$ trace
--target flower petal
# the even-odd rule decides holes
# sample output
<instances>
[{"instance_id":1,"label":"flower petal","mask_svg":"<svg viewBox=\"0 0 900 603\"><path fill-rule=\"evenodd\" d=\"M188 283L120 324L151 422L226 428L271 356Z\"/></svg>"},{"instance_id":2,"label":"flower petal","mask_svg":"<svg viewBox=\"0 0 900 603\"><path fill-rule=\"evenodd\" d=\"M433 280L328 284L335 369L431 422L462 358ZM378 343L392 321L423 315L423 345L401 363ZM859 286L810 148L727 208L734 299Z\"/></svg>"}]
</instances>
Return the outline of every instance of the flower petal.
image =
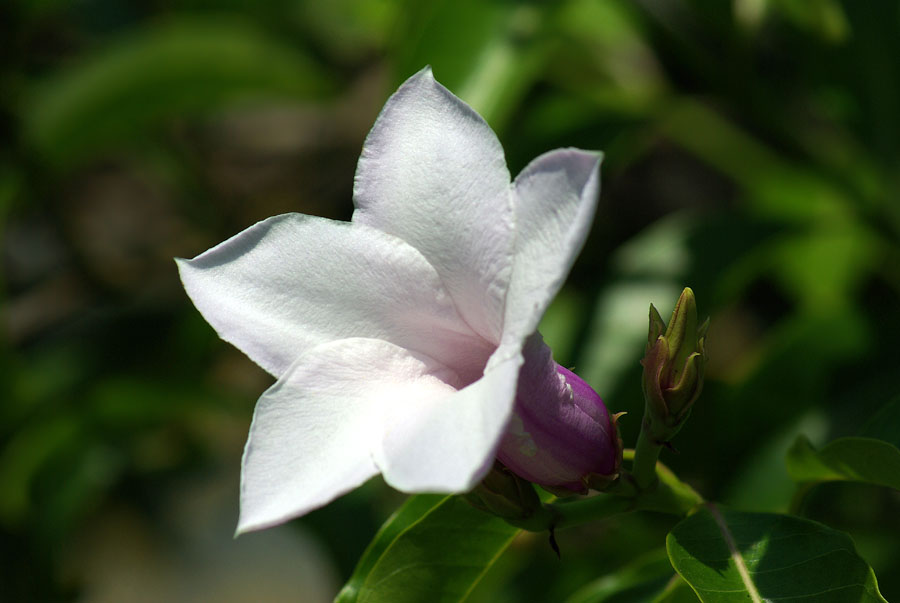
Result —
<instances>
[{"instance_id":1,"label":"flower petal","mask_svg":"<svg viewBox=\"0 0 900 603\"><path fill-rule=\"evenodd\" d=\"M441 396L423 397L408 407L395 406L389 417L381 450L376 449L375 461L388 484L399 490L409 492L463 492L471 489L490 469L498 445L511 413L522 356L516 349L502 348L495 353L483 378L463 389Z\"/></svg>"},{"instance_id":2,"label":"flower petal","mask_svg":"<svg viewBox=\"0 0 900 603\"><path fill-rule=\"evenodd\" d=\"M354 192L355 212L352 221L371 226L401 238L420 250L438 271L462 316L477 333L497 343L502 325L504 298L511 268L514 224L510 194L510 177L499 141L484 120L467 105L434 80L430 69L426 68L410 78L387 102L366 140L356 173Z\"/></svg>"},{"instance_id":3,"label":"flower petal","mask_svg":"<svg viewBox=\"0 0 900 603\"><path fill-rule=\"evenodd\" d=\"M415 355L384 341L357 338L330 342L317 346L299 359L259 400L244 453L241 483L241 510L238 533L269 527L306 513L353 489L379 472L372 459L372 448L379 446L385 418L393 408L415 407L423 400L446 397L454 391L455 374L430 358Z\"/></svg>"},{"instance_id":4,"label":"flower petal","mask_svg":"<svg viewBox=\"0 0 900 603\"><path fill-rule=\"evenodd\" d=\"M182 281L194 304L222 338L234 344L270 373L280 377L302 352L321 343L348 337L380 338L426 354L454 367L468 381L478 379L492 347L474 334L460 318L433 267L414 248L396 238L367 227L296 214L285 214L261 222L191 260L178 260Z\"/></svg>"},{"instance_id":5,"label":"flower petal","mask_svg":"<svg viewBox=\"0 0 900 603\"><path fill-rule=\"evenodd\" d=\"M510 424L501 441L497 456L499 460L517 475L540 485L567 488L574 491L586 491L588 477L593 474L608 475L615 471L617 457L616 432L605 406L595 391L575 374L555 363L550 349L543 341L540 333L536 332L529 337L523 350L525 361L520 371L517 396Z\"/></svg>"},{"instance_id":6,"label":"flower petal","mask_svg":"<svg viewBox=\"0 0 900 603\"><path fill-rule=\"evenodd\" d=\"M506 343L521 341L535 331L545 310L562 285L590 229L599 193L599 167L602 154L574 149L561 149L546 153L535 159L518 175L514 183L514 197L517 231L514 266L509 290L507 295L503 337Z\"/></svg>"}]
</instances>

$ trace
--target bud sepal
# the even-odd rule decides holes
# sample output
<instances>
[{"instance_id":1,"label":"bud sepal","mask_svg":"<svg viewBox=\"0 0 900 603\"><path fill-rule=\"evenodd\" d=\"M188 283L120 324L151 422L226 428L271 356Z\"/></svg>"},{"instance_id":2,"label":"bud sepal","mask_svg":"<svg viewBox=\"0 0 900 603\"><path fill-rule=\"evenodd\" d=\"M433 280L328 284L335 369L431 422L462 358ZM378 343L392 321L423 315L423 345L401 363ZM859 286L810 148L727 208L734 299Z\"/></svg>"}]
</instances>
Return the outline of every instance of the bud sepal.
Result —
<instances>
[{"instance_id":1,"label":"bud sepal","mask_svg":"<svg viewBox=\"0 0 900 603\"><path fill-rule=\"evenodd\" d=\"M499 462L495 462L491 470L479 484L471 491L464 495L465 500L478 509L503 518L509 521L521 521L529 519L541 508L542 504L532 484L526 480L518 476L504 466Z\"/></svg>"}]
</instances>

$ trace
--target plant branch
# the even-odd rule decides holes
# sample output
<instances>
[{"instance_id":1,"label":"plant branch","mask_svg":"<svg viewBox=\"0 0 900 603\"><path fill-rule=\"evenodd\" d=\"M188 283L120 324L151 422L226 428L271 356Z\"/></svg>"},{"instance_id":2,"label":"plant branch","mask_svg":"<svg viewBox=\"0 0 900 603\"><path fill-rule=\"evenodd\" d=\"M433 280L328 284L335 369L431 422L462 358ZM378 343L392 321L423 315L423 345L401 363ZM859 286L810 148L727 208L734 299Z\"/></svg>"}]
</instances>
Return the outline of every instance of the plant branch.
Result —
<instances>
[{"instance_id":1,"label":"plant branch","mask_svg":"<svg viewBox=\"0 0 900 603\"><path fill-rule=\"evenodd\" d=\"M652 484L649 488L639 488L633 475L626 472L609 491L569 502L559 499L542 505L532 516L525 520L506 520L510 523L525 530L535 532L567 528L637 510L647 510L683 516L705 501L696 491L677 477L671 470L661 463L655 463ZM627 450L623 452L625 460L635 459L635 451Z\"/></svg>"}]
</instances>

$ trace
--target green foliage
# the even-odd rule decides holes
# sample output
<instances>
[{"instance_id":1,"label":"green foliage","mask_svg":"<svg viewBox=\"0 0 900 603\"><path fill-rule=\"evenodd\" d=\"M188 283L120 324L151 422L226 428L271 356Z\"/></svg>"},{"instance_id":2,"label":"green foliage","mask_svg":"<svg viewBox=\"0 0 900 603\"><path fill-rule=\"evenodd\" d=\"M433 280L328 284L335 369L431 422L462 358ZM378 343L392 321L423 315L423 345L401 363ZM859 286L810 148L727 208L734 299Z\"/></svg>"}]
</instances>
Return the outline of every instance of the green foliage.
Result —
<instances>
[{"instance_id":1,"label":"green foliage","mask_svg":"<svg viewBox=\"0 0 900 603\"><path fill-rule=\"evenodd\" d=\"M884 602L871 569L856 552L853 542L847 535L815 522L785 515L737 512L709 505L678 524L667 537L667 547L673 566L692 587L702 601L712 603L735 601L774 601L809 600L842 602Z\"/></svg>"},{"instance_id":2,"label":"green foliage","mask_svg":"<svg viewBox=\"0 0 900 603\"><path fill-rule=\"evenodd\" d=\"M450 603L464 600L485 573L514 539L519 530L500 519L476 509L457 496L443 497L431 495L418 495L412 497L385 523L361 558L353 575L335 600L340 603L440 601Z\"/></svg>"},{"instance_id":3,"label":"green foliage","mask_svg":"<svg viewBox=\"0 0 900 603\"><path fill-rule=\"evenodd\" d=\"M900 491L900 451L897 447L877 439L854 437L838 438L817 451L806 437L799 436L790 450L787 457L788 470L794 480L801 482L842 481L854 481L890 487Z\"/></svg>"},{"instance_id":4,"label":"green foliage","mask_svg":"<svg viewBox=\"0 0 900 603\"><path fill-rule=\"evenodd\" d=\"M640 365L649 302L666 315L682 287L694 289L702 313L711 315L705 391L662 460L706 498L730 504L723 518L740 517L770 560L777 542L759 530L798 525L853 552L845 536L796 518L741 515L739 511L788 511L789 505L852 536L887 599L900 599L897 499L880 486L897 488L900 411L896 343L900 333L900 29L896 0L712 0L643 1L381 0L127 3L11 0L0 9L0 396L0 589L9 600L102 599L104 572L135 576L144 568L164 568L145 587L147 597L165 601L177 569L191 574L190 592L203 601L238 572L230 549L254 542L255 534L216 549L218 556L196 570L181 527L164 510L198 482L227 474L230 506L217 512L204 501L203 518L221 514L227 532L237 514L237 470L253 402L271 381L203 325L181 290L170 258L193 255L264 217L286 211L349 217L354 166L363 138L388 94L410 74L431 63L437 78L477 108L497 131L514 171L548 148L574 146L605 151L601 204L590 239L541 328L560 362L576 369L618 413L625 447L634 446L641 421ZM385 577L394 595L414 580L454 597L470 591L473 603L528 601L696 601L696 596L657 553L675 519L643 511L558 533L564 562L558 564L543 535L524 534L508 547L514 530L469 507L429 496L412 498L379 534L359 564L343 597L378 597L371 581ZM355 560L399 499L376 482L274 535L314 544L329 594L350 578ZM120 511L156 538L177 540L174 554L129 531L104 540L98 533ZM674 530L678 542L697 526L721 546L721 531L703 510ZM425 555L438 564L392 571ZM452 531L454 521L475 527L478 537ZM260 544L257 557L278 556L280 548ZM846 567L866 568L855 552Z\"/></svg>"},{"instance_id":5,"label":"green foliage","mask_svg":"<svg viewBox=\"0 0 900 603\"><path fill-rule=\"evenodd\" d=\"M86 59L80 64L40 84L24 108L26 135L43 157L56 164L72 163L86 151L94 151L103 144L123 143L177 117L200 115L219 109L226 103L257 101L261 99L296 99L320 95L327 89L328 77L304 54L266 36L249 23L233 19L190 20L181 18L155 26L117 42L100 55Z\"/></svg>"},{"instance_id":6,"label":"green foliage","mask_svg":"<svg viewBox=\"0 0 900 603\"><path fill-rule=\"evenodd\" d=\"M517 104L533 82L546 55L542 33L548 12L538 3L518 3L504 1L460 0L436 0L432 2L407 2L401 25L409 35L397 49L397 85L423 65L430 64L442 83L471 105L496 129L503 128Z\"/></svg>"},{"instance_id":7,"label":"green foliage","mask_svg":"<svg viewBox=\"0 0 900 603\"><path fill-rule=\"evenodd\" d=\"M633 563L613 573L593 581L575 593L568 599L566 603L619 603L649 601L674 600L669 592L672 588L673 578L673 570L664 549L660 549L653 553L637 560ZM696 600L689 588L688 593ZM664 593L668 598L662 599Z\"/></svg>"},{"instance_id":8,"label":"green foliage","mask_svg":"<svg viewBox=\"0 0 900 603\"><path fill-rule=\"evenodd\" d=\"M900 395L882 407L871 417L860 435L878 439L900 448Z\"/></svg>"}]
</instances>

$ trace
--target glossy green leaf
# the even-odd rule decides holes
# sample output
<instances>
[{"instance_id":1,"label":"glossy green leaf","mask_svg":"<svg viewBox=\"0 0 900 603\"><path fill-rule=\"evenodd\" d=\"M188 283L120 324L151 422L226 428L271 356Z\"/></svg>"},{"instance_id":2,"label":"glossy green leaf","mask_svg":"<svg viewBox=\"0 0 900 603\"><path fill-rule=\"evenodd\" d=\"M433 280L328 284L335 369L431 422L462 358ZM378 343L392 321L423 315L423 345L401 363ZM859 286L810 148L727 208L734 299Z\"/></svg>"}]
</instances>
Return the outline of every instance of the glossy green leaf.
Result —
<instances>
[{"instance_id":1,"label":"glossy green leaf","mask_svg":"<svg viewBox=\"0 0 900 603\"><path fill-rule=\"evenodd\" d=\"M818 451L805 436L801 435L796 440L787 455L787 464L790 475L796 482L853 481L885 486L900 490L900 449L893 445L878 439L857 437L848 437L834 440Z\"/></svg>"},{"instance_id":2,"label":"glossy green leaf","mask_svg":"<svg viewBox=\"0 0 900 603\"><path fill-rule=\"evenodd\" d=\"M425 601L450 603L464 600L489 568L512 541L519 530L500 519L476 509L457 496L418 495L410 498L382 527L360 560L353 574L336 599L337 603L365 603L384 602L397 603Z\"/></svg>"},{"instance_id":3,"label":"glossy green leaf","mask_svg":"<svg viewBox=\"0 0 900 603\"><path fill-rule=\"evenodd\" d=\"M33 90L33 100L23 107L26 139L48 160L55 163L73 159L110 143L124 141L166 119L199 113L220 107L223 103L264 98L273 99L307 97L325 90L325 78L305 55L239 20L214 19L205 21L181 20L139 31L97 54L45 80Z\"/></svg>"},{"instance_id":4,"label":"glossy green leaf","mask_svg":"<svg viewBox=\"0 0 900 603\"><path fill-rule=\"evenodd\" d=\"M814 601L818 603L883 602L873 571L857 553L853 542L847 534L812 521L788 515L737 512L708 505L703 509L679 523L667 536L667 547L670 559L677 572L688 582L702 601L708 603L747 601L758 603L765 601L789 602Z\"/></svg>"}]
</instances>

